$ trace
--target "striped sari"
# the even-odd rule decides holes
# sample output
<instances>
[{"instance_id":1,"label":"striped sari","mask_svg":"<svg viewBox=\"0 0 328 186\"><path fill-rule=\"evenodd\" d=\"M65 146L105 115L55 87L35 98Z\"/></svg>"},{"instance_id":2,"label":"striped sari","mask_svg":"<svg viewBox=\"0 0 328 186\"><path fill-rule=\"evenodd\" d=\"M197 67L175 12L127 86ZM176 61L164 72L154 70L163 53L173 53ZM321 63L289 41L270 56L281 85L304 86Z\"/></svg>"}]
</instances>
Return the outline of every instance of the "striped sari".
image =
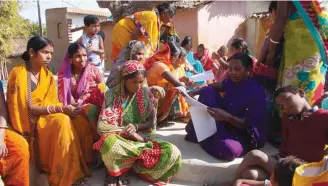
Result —
<instances>
[{"instance_id":1,"label":"striped sari","mask_svg":"<svg viewBox=\"0 0 328 186\"><path fill-rule=\"evenodd\" d=\"M122 69L117 72L116 77L108 84L110 85L105 94L105 101L102 107L97 127L98 131L102 137L94 146L95 149L99 150L108 172L112 176L119 176L131 169L138 174L141 178L154 184L160 185L164 182L169 182L181 167L181 155L179 149L175 146L167 142L148 139L143 142L130 140L124 137L120 132L123 128L129 124L133 124L137 125L146 122L154 112L156 101L153 95L147 87L139 88L130 100L128 100L122 77L133 73L137 71L144 71L144 66L137 61L129 61L124 63L122 67L117 69ZM153 117L152 123L155 124L157 117Z\"/></svg>"}]
</instances>

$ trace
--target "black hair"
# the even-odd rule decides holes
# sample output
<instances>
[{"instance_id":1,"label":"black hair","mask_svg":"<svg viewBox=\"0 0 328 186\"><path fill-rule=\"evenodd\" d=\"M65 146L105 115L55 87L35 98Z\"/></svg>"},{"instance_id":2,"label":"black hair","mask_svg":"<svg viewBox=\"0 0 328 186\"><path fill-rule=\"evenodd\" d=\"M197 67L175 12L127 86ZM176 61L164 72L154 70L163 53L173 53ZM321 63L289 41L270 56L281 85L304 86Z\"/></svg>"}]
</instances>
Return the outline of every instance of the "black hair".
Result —
<instances>
[{"instance_id":1,"label":"black hair","mask_svg":"<svg viewBox=\"0 0 328 186\"><path fill-rule=\"evenodd\" d=\"M199 44L197 48L203 48L201 49L205 50L205 45L203 44Z\"/></svg>"},{"instance_id":2,"label":"black hair","mask_svg":"<svg viewBox=\"0 0 328 186\"><path fill-rule=\"evenodd\" d=\"M237 38L233 40L231 44L231 47L233 47L237 49L242 49L242 53L243 52L247 54L250 54L249 47L248 49L248 44L241 38Z\"/></svg>"},{"instance_id":3,"label":"black hair","mask_svg":"<svg viewBox=\"0 0 328 186\"><path fill-rule=\"evenodd\" d=\"M273 180L280 186L291 186L292 184L293 178L296 168L304 164L305 162L293 156L288 156L285 158L280 159L276 165L275 166L273 176Z\"/></svg>"},{"instance_id":4,"label":"black hair","mask_svg":"<svg viewBox=\"0 0 328 186\"><path fill-rule=\"evenodd\" d=\"M99 20L97 16L93 15L88 15L84 17L84 25L86 26L90 26L92 24L97 24L95 23L99 22Z\"/></svg>"},{"instance_id":5,"label":"black hair","mask_svg":"<svg viewBox=\"0 0 328 186\"><path fill-rule=\"evenodd\" d=\"M21 58L25 61L29 61L30 60L29 51L31 48L36 53L40 50L49 45L53 47L54 47L53 42L47 38L45 37L39 36L35 36L31 38L30 38L27 44L26 51L22 54Z\"/></svg>"},{"instance_id":6,"label":"black hair","mask_svg":"<svg viewBox=\"0 0 328 186\"><path fill-rule=\"evenodd\" d=\"M288 92L293 93L297 93L298 90L299 89L293 86L289 85L287 86L278 88L274 93L274 101L280 94Z\"/></svg>"},{"instance_id":7,"label":"black hair","mask_svg":"<svg viewBox=\"0 0 328 186\"><path fill-rule=\"evenodd\" d=\"M271 1L270 6L269 4L269 9L268 9L271 14L272 12L277 10L277 1Z\"/></svg>"},{"instance_id":8,"label":"black hair","mask_svg":"<svg viewBox=\"0 0 328 186\"><path fill-rule=\"evenodd\" d=\"M180 46L179 49L180 47L180 51L179 58L184 57L188 56L187 55L187 52L185 48L184 50L184 48Z\"/></svg>"},{"instance_id":9,"label":"black hair","mask_svg":"<svg viewBox=\"0 0 328 186\"><path fill-rule=\"evenodd\" d=\"M166 12L170 14L170 15L174 15L176 14L176 10L174 6L169 3L163 3L161 4L156 7L160 15L161 14L164 12Z\"/></svg>"},{"instance_id":10,"label":"black hair","mask_svg":"<svg viewBox=\"0 0 328 186\"><path fill-rule=\"evenodd\" d=\"M171 56L180 56L181 52L181 50L180 46L179 46L174 42L170 42L167 44L169 44Z\"/></svg>"},{"instance_id":11,"label":"black hair","mask_svg":"<svg viewBox=\"0 0 328 186\"><path fill-rule=\"evenodd\" d=\"M238 60L240 61L244 68L248 69L252 69L253 64L253 60L252 59L248 54L241 52L234 54L233 56L229 57L227 61L230 62L228 61L234 60L232 59Z\"/></svg>"},{"instance_id":12,"label":"black hair","mask_svg":"<svg viewBox=\"0 0 328 186\"><path fill-rule=\"evenodd\" d=\"M105 33L102 31L100 31L96 34L99 35L101 38L102 36L103 41L105 41Z\"/></svg>"},{"instance_id":13,"label":"black hair","mask_svg":"<svg viewBox=\"0 0 328 186\"><path fill-rule=\"evenodd\" d=\"M85 49L83 50L87 51L87 48L83 45L81 43L73 42L75 43L71 43L68 48L67 52L68 52L70 58L72 58L75 53L80 49Z\"/></svg>"},{"instance_id":14,"label":"black hair","mask_svg":"<svg viewBox=\"0 0 328 186\"><path fill-rule=\"evenodd\" d=\"M126 80L134 78L138 76L139 75L144 75L142 76L146 77L146 71L144 70L139 70L135 72L128 75L122 77L123 80Z\"/></svg>"},{"instance_id":15,"label":"black hair","mask_svg":"<svg viewBox=\"0 0 328 186\"><path fill-rule=\"evenodd\" d=\"M185 47L187 45L191 45L192 47L192 38L190 36L186 36L182 42L181 45L181 47Z\"/></svg>"}]
</instances>

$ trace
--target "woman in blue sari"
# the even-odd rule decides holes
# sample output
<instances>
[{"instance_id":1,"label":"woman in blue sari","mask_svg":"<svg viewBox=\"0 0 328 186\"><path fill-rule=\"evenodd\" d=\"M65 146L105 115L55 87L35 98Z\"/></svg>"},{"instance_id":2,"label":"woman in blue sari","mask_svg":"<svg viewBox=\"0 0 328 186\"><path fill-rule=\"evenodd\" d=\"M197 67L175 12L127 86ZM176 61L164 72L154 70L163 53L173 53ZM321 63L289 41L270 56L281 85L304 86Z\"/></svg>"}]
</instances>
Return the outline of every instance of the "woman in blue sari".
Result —
<instances>
[{"instance_id":1,"label":"woman in blue sari","mask_svg":"<svg viewBox=\"0 0 328 186\"><path fill-rule=\"evenodd\" d=\"M204 69L200 61L195 59L194 57L194 53L192 51L192 39L190 36L186 36L182 42L180 46L187 50L187 55L186 57L188 62L192 68L188 69L185 70L187 77L189 78L196 74L205 72L204 71ZM205 83L206 82L203 81L199 82L195 82L200 85L201 85Z\"/></svg>"}]
</instances>

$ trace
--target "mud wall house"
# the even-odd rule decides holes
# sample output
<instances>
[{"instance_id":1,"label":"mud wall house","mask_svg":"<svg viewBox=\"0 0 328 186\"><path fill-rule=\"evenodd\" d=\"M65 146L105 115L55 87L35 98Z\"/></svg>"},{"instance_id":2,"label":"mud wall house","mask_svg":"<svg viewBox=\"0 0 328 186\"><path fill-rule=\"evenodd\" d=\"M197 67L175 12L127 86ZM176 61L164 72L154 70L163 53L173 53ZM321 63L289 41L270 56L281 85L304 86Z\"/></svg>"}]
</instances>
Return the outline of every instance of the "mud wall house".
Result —
<instances>
[{"instance_id":1,"label":"mud wall house","mask_svg":"<svg viewBox=\"0 0 328 186\"><path fill-rule=\"evenodd\" d=\"M15 38L13 41L13 45L11 53L9 54L7 58L6 65L7 69L8 75L12 69L16 66L24 63L24 61L21 57L21 56L26 50L27 43L29 39L30 38L21 37L23 38Z\"/></svg>"},{"instance_id":2,"label":"mud wall house","mask_svg":"<svg viewBox=\"0 0 328 186\"><path fill-rule=\"evenodd\" d=\"M72 42L76 41L83 33L83 28L78 31L73 33L72 34L71 29L84 26L83 19L86 15L94 15L98 17L101 22L107 20L110 15L110 12L97 11L75 8L70 8L67 7L63 8L55 8L46 10L46 17L47 37L53 41L55 47L52 61L49 65L50 70L55 74L57 73L60 66L62 60L66 52L68 45Z\"/></svg>"},{"instance_id":3,"label":"mud wall house","mask_svg":"<svg viewBox=\"0 0 328 186\"><path fill-rule=\"evenodd\" d=\"M252 37L256 35L258 29L256 26L256 21L254 20L247 21L250 16L257 12L265 12L268 10L269 2L255 1L217 1L207 2L201 1L188 4L189 2L184 1L180 2L177 2L177 13L173 20L177 31L182 40L185 36L193 36L193 48L196 50L197 45L202 43L209 48L210 52L216 51L221 45L228 45L233 38L240 37L244 38L249 44L252 53L257 51L257 44L262 40Z\"/></svg>"}]
</instances>

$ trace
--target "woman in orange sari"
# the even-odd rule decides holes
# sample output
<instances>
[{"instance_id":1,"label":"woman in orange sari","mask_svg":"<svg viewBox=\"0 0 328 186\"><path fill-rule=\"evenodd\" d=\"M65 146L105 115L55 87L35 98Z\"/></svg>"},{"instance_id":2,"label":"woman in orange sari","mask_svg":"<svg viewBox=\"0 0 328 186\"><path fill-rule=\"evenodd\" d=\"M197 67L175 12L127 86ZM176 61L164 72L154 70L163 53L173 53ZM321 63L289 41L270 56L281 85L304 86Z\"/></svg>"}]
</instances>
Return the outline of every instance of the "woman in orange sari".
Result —
<instances>
[{"instance_id":1,"label":"woman in orange sari","mask_svg":"<svg viewBox=\"0 0 328 186\"><path fill-rule=\"evenodd\" d=\"M14 132L8 128L7 119L7 107L4 96L2 83L0 80L0 174L5 185L10 185L29 186L29 156L28 145L25 139L21 136L15 132Z\"/></svg>"},{"instance_id":2,"label":"woman in orange sari","mask_svg":"<svg viewBox=\"0 0 328 186\"><path fill-rule=\"evenodd\" d=\"M81 145L78 133L69 116L76 117L80 111L71 105L64 105L58 101L56 82L51 72L47 69L47 65L51 61L53 50L53 45L51 41L46 38L39 36L35 36L28 41L27 50L22 57L27 63L18 66L13 69L9 76L7 97L8 99L9 114L13 128L25 137L29 143L31 159L39 171L48 173L49 186L89 185L84 178L90 175L87 165L82 154Z\"/></svg>"},{"instance_id":3,"label":"woman in orange sari","mask_svg":"<svg viewBox=\"0 0 328 186\"><path fill-rule=\"evenodd\" d=\"M182 77L176 77L177 73L172 73L177 70L174 66L178 67L180 62L181 48L173 43L168 43L170 44L165 44L165 50L159 51L153 56L145 61L144 65L147 72L147 81L149 86L157 86L161 87L165 89L165 98L159 100L158 112L157 114L158 118L159 126L166 126L170 115L171 119L173 119L177 117L182 118L186 117L188 113L188 106L183 96L179 94L178 90L173 87L183 86L184 87L190 86L191 84L190 80L186 76Z\"/></svg>"}]
</instances>

